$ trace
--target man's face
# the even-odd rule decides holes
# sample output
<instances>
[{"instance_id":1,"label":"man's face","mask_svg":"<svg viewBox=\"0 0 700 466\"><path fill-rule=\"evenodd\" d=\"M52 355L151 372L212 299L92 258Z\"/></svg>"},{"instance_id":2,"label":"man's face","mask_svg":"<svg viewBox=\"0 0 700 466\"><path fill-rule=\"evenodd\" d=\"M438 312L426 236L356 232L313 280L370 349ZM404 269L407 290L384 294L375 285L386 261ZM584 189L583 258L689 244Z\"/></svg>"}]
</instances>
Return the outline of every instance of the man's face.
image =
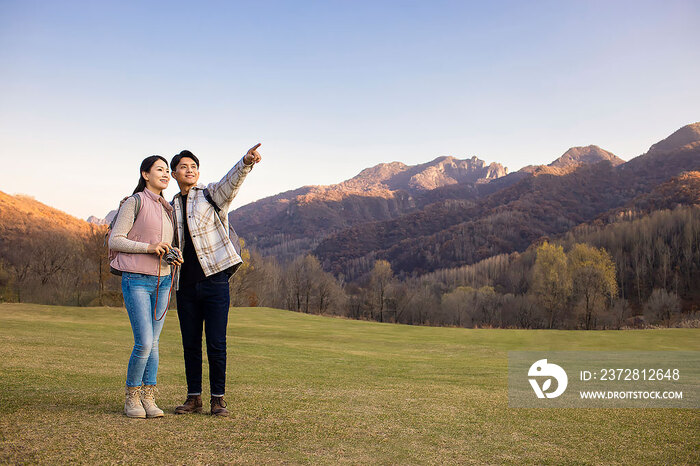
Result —
<instances>
[{"instance_id":1,"label":"man's face","mask_svg":"<svg viewBox=\"0 0 700 466\"><path fill-rule=\"evenodd\" d=\"M173 178L175 178L180 186L185 187L191 187L197 184L199 177L199 173L197 165L194 160L188 157L182 157L172 174Z\"/></svg>"}]
</instances>

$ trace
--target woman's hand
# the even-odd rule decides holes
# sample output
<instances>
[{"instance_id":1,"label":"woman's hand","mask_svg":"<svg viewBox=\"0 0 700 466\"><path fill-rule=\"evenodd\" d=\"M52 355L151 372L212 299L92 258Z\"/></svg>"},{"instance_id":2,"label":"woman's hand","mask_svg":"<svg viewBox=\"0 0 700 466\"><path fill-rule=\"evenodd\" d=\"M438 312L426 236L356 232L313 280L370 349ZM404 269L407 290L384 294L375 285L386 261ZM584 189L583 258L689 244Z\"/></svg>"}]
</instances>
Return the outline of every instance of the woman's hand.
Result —
<instances>
[{"instance_id":1,"label":"woman's hand","mask_svg":"<svg viewBox=\"0 0 700 466\"><path fill-rule=\"evenodd\" d=\"M171 250L175 250L177 258L173 260L173 261L171 265L181 266L184 262L184 260L182 256L182 252L176 247L171 247Z\"/></svg>"},{"instance_id":2,"label":"woman's hand","mask_svg":"<svg viewBox=\"0 0 700 466\"><path fill-rule=\"evenodd\" d=\"M169 250L171 246L169 243L165 242L159 242L161 243L153 244L149 244L147 251L149 253L154 254L158 254L156 255L161 256L164 254Z\"/></svg>"}]
</instances>

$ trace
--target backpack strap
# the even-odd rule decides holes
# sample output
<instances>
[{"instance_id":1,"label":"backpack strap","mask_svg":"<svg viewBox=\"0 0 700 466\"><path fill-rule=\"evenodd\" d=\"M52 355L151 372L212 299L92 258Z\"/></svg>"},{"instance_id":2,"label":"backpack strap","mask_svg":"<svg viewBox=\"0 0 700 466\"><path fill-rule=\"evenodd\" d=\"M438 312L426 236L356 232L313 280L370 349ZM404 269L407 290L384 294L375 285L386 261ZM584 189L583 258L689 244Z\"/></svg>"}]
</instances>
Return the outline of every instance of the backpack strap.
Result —
<instances>
[{"instance_id":1,"label":"backpack strap","mask_svg":"<svg viewBox=\"0 0 700 466\"><path fill-rule=\"evenodd\" d=\"M215 210L217 214L219 214L221 210L219 206L216 204L211 195L207 187L203 191L203 193L206 199L212 206Z\"/></svg>"},{"instance_id":2,"label":"backpack strap","mask_svg":"<svg viewBox=\"0 0 700 466\"><path fill-rule=\"evenodd\" d=\"M135 194L131 196L135 197L136 203L136 208L134 217L134 221L135 221L140 212L142 205L142 201L141 197L139 193L135 193Z\"/></svg>"},{"instance_id":3,"label":"backpack strap","mask_svg":"<svg viewBox=\"0 0 700 466\"><path fill-rule=\"evenodd\" d=\"M239 237L235 231L231 223L229 221L229 229L228 233L230 241L234 247L234 249L239 256L241 255L241 250ZM221 208L215 203L209 192L208 188L203 189L203 193L207 201L211 204L218 216L220 215Z\"/></svg>"},{"instance_id":4,"label":"backpack strap","mask_svg":"<svg viewBox=\"0 0 700 466\"><path fill-rule=\"evenodd\" d=\"M126 197L121 201L117 212L111 221L109 225L108 231L112 230L119 214L120 209L129 197L135 197L136 207L134 217L134 222L140 212L142 204L141 196L137 193Z\"/></svg>"}]
</instances>

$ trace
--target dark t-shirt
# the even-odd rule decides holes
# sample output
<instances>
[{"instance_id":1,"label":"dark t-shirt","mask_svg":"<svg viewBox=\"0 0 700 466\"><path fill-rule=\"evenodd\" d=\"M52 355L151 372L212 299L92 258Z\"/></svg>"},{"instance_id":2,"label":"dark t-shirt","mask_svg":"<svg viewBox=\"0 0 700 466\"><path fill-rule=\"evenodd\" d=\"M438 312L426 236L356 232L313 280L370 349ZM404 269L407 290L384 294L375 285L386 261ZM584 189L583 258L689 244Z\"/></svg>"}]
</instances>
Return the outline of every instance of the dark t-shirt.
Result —
<instances>
[{"instance_id":1,"label":"dark t-shirt","mask_svg":"<svg viewBox=\"0 0 700 466\"><path fill-rule=\"evenodd\" d=\"M192 284L202 280L206 278L196 253L188 225L187 205L187 198L182 196L184 239L182 252L184 261L181 268L179 281L180 286Z\"/></svg>"}]
</instances>

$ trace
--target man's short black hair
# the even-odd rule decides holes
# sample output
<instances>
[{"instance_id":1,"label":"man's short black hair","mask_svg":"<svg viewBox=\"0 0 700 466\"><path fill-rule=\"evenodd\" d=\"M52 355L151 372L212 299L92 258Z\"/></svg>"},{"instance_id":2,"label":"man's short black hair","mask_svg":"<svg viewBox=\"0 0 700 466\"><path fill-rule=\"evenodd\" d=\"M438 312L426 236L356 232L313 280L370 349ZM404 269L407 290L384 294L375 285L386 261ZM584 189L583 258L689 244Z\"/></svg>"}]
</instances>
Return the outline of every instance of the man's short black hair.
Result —
<instances>
[{"instance_id":1,"label":"man's short black hair","mask_svg":"<svg viewBox=\"0 0 700 466\"><path fill-rule=\"evenodd\" d=\"M198 159L193 153L188 150L183 150L178 154L174 156L170 164L171 170L175 171L177 166L182 158L186 157L192 159L195 163L198 169L200 164Z\"/></svg>"}]
</instances>

